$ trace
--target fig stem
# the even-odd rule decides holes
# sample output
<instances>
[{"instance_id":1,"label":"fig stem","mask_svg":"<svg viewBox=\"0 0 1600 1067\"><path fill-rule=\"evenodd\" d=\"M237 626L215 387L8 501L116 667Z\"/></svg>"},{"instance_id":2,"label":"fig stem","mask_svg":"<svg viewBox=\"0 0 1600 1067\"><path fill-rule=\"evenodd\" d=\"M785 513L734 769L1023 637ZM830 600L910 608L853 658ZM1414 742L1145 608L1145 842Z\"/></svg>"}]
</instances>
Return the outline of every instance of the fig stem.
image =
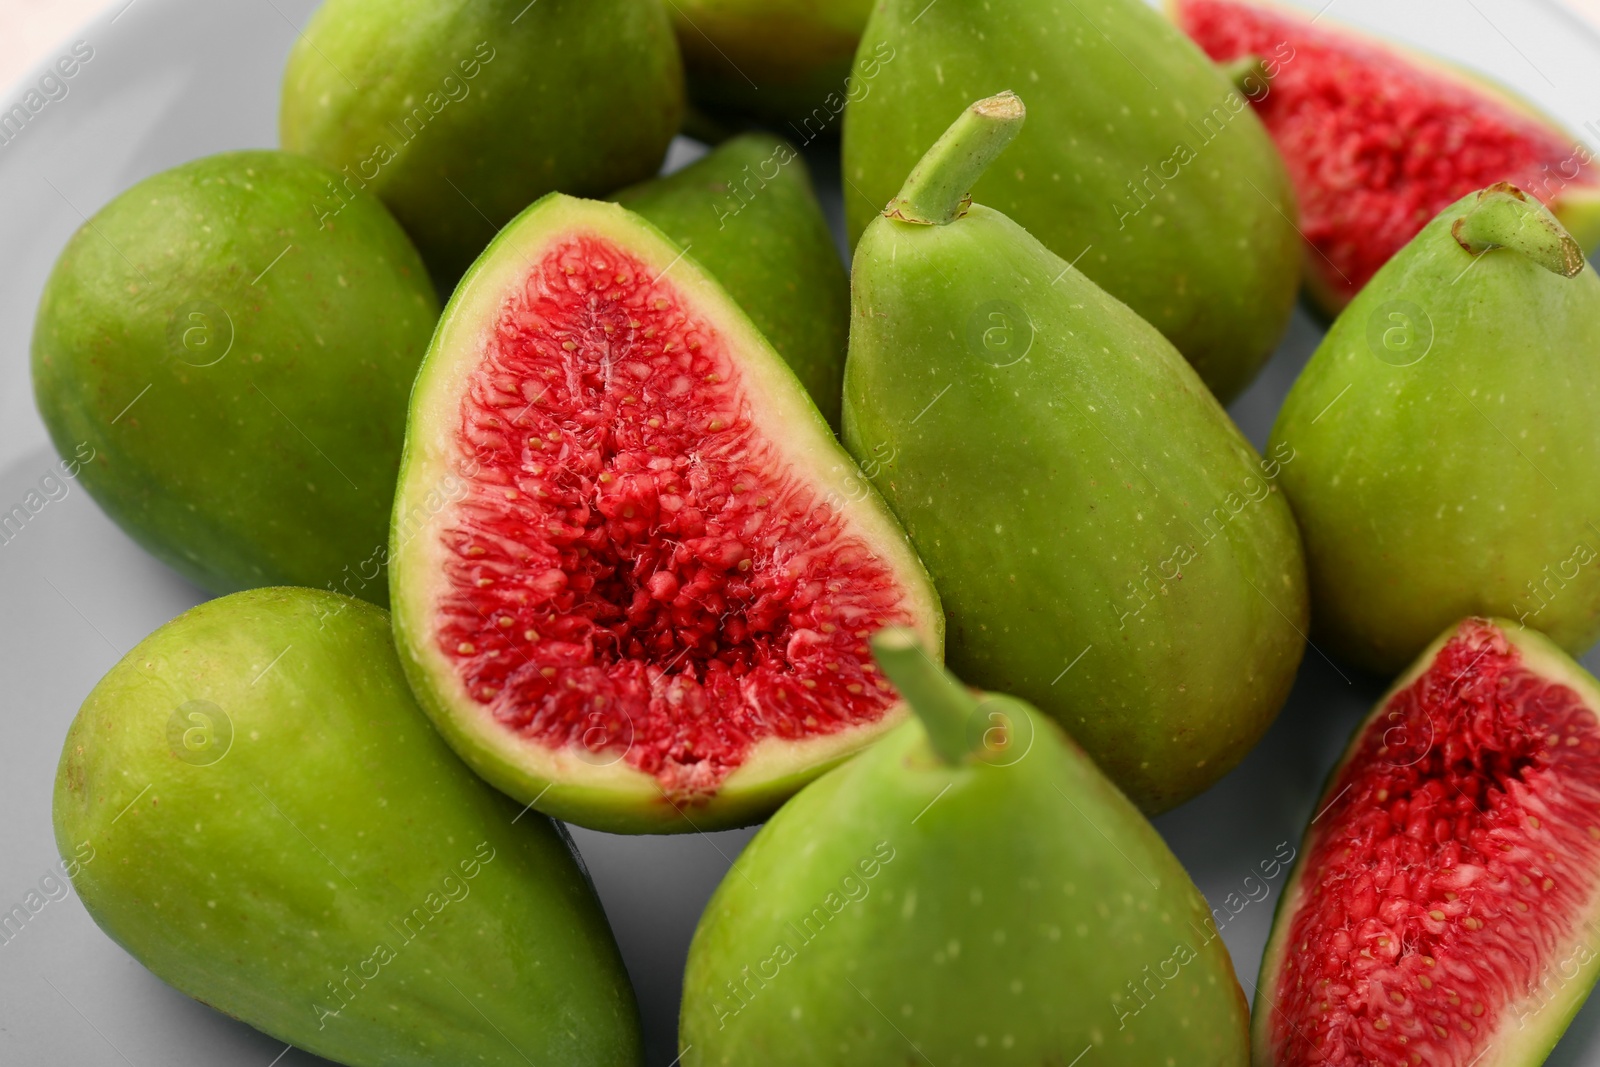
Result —
<instances>
[{"instance_id":1,"label":"fig stem","mask_svg":"<svg viewBox=\"0 0 1600 1067\"><path fill-rule=\"evenodd\" d=\"M1506 248L1517 252L1548 271L1569 278L1577 276L1585 267L1584 255L1578 243L1546 208L1510 183L1498 183L1479 192L1476 200L1452 226L1452 234L1460 245L1474 256L1499 248Z\"/></svg>"},{"instance_id":2,"label":"fig stem","mask_svg":"<svg viewBox=\"0 0 1600 1067\"><path fill-rule=\"evenodd\" d=\"M978 709L978 701L957 679L930 658L916 634L905 628L890 628L879 632L872 639L873 656L921 721L935 751L946 764L955 765L964 761L976 748L969 736L969 728Z\"/></svg>"},{"instance_id":3,"label":"fig stem","mask_svg":"<svg viewBox=\"0 0 1600 1067\"><path fill-rule=\"evenodd\" d=\"M1023 124L1026 112L1022 100L1009 90L976 102L965 110L914 167L898 195L884 208L884 216L904 222L925 225L946 225L965 215L971 204L971 188L1000 153L1015 139Z\"/></svg>"}]
</instances>

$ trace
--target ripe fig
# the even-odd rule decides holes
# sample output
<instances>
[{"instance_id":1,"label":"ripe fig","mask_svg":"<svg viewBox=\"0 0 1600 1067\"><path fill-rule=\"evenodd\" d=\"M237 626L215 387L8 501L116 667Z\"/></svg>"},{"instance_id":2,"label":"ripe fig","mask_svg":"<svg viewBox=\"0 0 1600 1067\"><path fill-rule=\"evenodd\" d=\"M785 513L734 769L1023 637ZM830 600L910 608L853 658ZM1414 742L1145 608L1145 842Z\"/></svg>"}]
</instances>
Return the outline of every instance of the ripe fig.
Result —
<instances>
[{"instance_id":1,"label":"ripe fig","mask_svg":"<svg viewBox=\"0 0 1600 1067\"><path fill-rule=\"evenodd\" d=\"M1254 1018L1255 1063L1260 1067L1341 1064L1531 1065L1542 1063L1594 985L1600 962L1600 685L1547 638L1505 620L1473 618L1460 623L1426 649L1357 730L1308 826L1297 866L1286 885L1263 961Z\"/></svg>"},{"instance_id":2,"label":"ripe fig","mask_svg":"<svg viewBox=\"0 0 1600 1067\"><path fill-rule=\"evenodd\" d=\"M701 160L673 174L627 189L611 197L660 228L721 283L792 369L829 422L837 426L849 320L849 281L803 160L791 143L766 134L746 134L725 142Z\"/></svg>"},{"instance_id":3,"label":"ripe fig","mask_svg":"<svg viewBox=\"0 0 1600 1067\"><path fill-rule=\"evenodd\" d=\"M893 692L871 661L866 639L885 624L914 624L937 650L943 624L936 594L900 527L841 447L787 366L716 282L655 228L623 207L553 194L528 209L494 241L451 299L414 389L391 547L395 624L403 661L426 710L466 761L507 793L548 813L598 829L625 832L685 831L757 821L806 782L895 725Z\"/></svg>"},{"instance_id":4,"label":"ripe fig","mask_svg":"<svg viewBox=\"0 0 1600 1067\"><path fill-rule=\"evenodd\" d=\"M976 99L1014 88L1031 100L1033 114L1003 167L991 168L971 191L979 202L1003 213L1163 333L1180 350L1223 404L1243 390L1282 339L1298 290L1300 250L1292 189L1278 153L1245 99L1183 34L1142 0L880 0L863 36L843 131L843 168L850 235L857 240L954 115Z\"/></svg>"},{"instance_id":5,"label":"ripe fig","mask_svg":"<svg viewBox=\"0 0 1600 1067\"><path fill-rule=\"evenodd\" d=\"M662 0L324 0L294 46L284 76L279 124L282 147L314 157L341 172L326 194L335 201L367 188L387 204L417 243L442 289L451 287L503 225L534 200L553 190L595 197L654 175L684 117L683 67Z\"/></svg>"},{"instance_id":6,"label":"ripe fig","mask_svg":"<svg viewBox=\"0 0 1600 1067\"><path fill-rule=\"evenodd\" d=\"M904 632L889 631L874 639L881 664L916 712L916 719L799 793L758 833L714 895L690 946L680 1031L684 1067L710 1065L1057 1064L1081 1062L1132 1067L1177 1062L1243 1067L1249 1055L1247 1008L1227 954L1203 899L1155 830L1054 723L1014 697L970 692L931 661Z\"/></svg>"},{"instance_id":7,"label":"ripe fig","mask_svg":"<svg viewBox=\"0 0 1600 1067\"><path fill-rule=\"evenodd\" d=\"M670 7L688 75L690 94L695 103L716 112L729 111L773 122L790 122L809 139L832 127L845 106L847 82L856 48L872 7L872 0L674 0Z\"/></svg>"},{"instance_id":8,"label":"ripe fig","mask_svg":"<svg viewBox=\"0 0 1600 1067\"><path fill-rule=\"evenodd\" d=\"M1016 693L1055 717L1141 808L1162 811L1202 791L1237 763L1267 728L1286 697L1303 650L1307 607L1301 543L1275 479L1297 461L1289 450L1261 460L1175 349L1156 330L998 211L969 201L968 189L1024 121L1021 100L1004 94L974 104L930 151L856 248L843 421L845 441L900 517L939 587L949 619L948 654L952 669L986 688Z\"/></svg>"},{"instance_id":9,"label":"ripe fig","mask_svg":"<svg viewBox=\"0 0 1600 1067\"><path fill-rule=\"evenodd\" d=\"M1501 614L1537 628L1576 656L1600 637L1600 539L1600 440L1594 413L1600 409L1600 282L1584 262L1580 248L1546 209L1513 186L1496 186L1465 197L1444 211L1383 268L1340 316L1290 392L1274 427L1271 448L1292 450L1298 458L1284 468L1283 485L1305 535L1316 635L1344 657L1376 671L1395 673L1449 623L1468 614Z\"/></svg>"},{"instance_id":10,"label":"ripe fig","mask_svg":"<svg viewBox=\"0 0 1600 1067\"><path fill-rule=\"evenodd\" d=\"M1305 274L1310 295L1329 315L1335 314L1432 218L1463 195L1498 182L1512 182L1546 203L1587 250L1600 243L1600 175L1588 150L1548 114L1482 75L1353 31L1334 28L1331 19L1311 19L1289 7L1256 0L1173 0L1173 17L1215 60L1241 71L1240 85L1284 156L1300 206L1300 227L1306 241Z\"/></svg>"},{"instance_id":11,"label":"ripe fig","mask_svg":"<svg viewBox=\"0 0 1600 1067\"><path fill-rule=\"evenodd\" d=\"M67 244L44 290L32 341L35 400L59 452L84 461L79 478L100 506L137 542L189 580L214 593L280 583L335 588L381 603L388 597L382 564L410 387L440 309L421 259L398 224L374 197L356 192L321 226L313 210L338 176L316 163L282 152L247 151L198 159L140 182L99 211Z\"/></svg>"},{"instance_id":12,"label":"ripe fig","mask_svg":"<svg viewBox=\"0 0 1600 1067\"><path fill-rule=\"evenodd\" d=\"M417 708L397 661L386 614L359 601L319 591L277 588L240 593L196 607L141 641L91 692L68 733L56 782L53 823L62 854L88 855L73 883L94 921L142 964L177 989L294 1046L354 1067L551 1063L623 1066L640 1061L637 1012L622 963L597 898L560 827L497 794L459 763Z\"/></svg>"}]
</instances>

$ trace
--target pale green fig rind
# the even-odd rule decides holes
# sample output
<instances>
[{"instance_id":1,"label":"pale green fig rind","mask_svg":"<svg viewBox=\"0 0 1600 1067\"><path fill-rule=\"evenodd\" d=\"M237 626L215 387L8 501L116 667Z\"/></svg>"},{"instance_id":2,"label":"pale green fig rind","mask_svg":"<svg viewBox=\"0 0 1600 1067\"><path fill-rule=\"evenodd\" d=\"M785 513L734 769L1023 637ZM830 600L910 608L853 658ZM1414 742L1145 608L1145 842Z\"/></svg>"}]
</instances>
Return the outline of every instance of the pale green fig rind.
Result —
<instances>
[{"instance_id":1,"label":"pale green fig rind","mask_svg":"<svg viewBox=\"0 0 1600 1067\"><path fill-rule=\"evenodd\" d=\"M1600 975L1600 952L1594 947L1600 939L1600 889L1598 885L1590 902L1574 923L1572 939L1585 945L1588 954L1574 975L1560 974L1557 994L1543 1000L1542 1007L1530 997L1507 1006L1501 1020L1520 1023L1531 1016L1531 1025L1518 1025L1518 1035L1494 1032L1478 1062L1485 1067L1525 1067L1543 1062L1583 1005ZM1314 818L1302 834L1298 857L1276 905L1273 922L1258 976L1252 1015L1253 1067L1281 1067L1271 1056L1272 997L1285 961L1289 923L1305 900L1305 858L1313 845ZM1487 618L1522 655L1524 663L1539 676L1575 690L1595 715L1600 716L1600 682L1545 635L1505 618ZM1437 637L1393 683L1354 732L1337 764L1330 770L1319 793L1316 810L1320 812L1332 802L1335 785L1357 751L1362 739L1393 699L1426 672L1442 647L1459 632L1459 622ZM1569 960L1569 944L1554 954L1554 966Z\"/></svg>"},{"instance_id":2,"label":"pale green fig rind","mask_svg":"<svg viewBox=\"0 0 1600 1067\"><path fill-rule=\"evenodd\" d=\"M1314 639L1349 661L1383 674L1398 671L1444 627L1460 617L1491 614L1522 618L1576 656L1600 637L1600 567L1588 566L1580 549L1600 550L1600 534L1588 523L1600 510L1600 442L1593 433L1593 413L1600 408L1600 376L1592 358L1600 337L1600 282L1591 268L1565 279L1504 248L1474 257L1451 236L1451 227L1478 196L1472 193L1439 215L1379 272L1336 321L1289 394L1274 426L1269 449L1291 448L1299 458L1284 468L1283 485L1305 539L1313 602ZM1422 347L1424 357L1397 367Z\"/></svg>"},{"instance_id":3,"label":"pale green fig rind","mask_svg":"<svg viewBox=\"0 0 1600 1067\"><path fill-rule=\"evenodd\" d=\"M886 0L877 6L862 39L842 136L848 230L854 242L952 118L973 101L1009 89L1020 93L1030 110L1027 126L1005 157L973 189L974 200L1005 213L1170 337L1224 403L1243 390L1280 341L1294 307L1302 255L1292 187L1276 149L1247 102L1195 45L1160 14L1137 0L1115 0L1089 9L1071 0L944 0L931 7L917 0ZM1148 181L1142 202L1132 187Z\"/></svg>"},{"instance_id":4,"label":"pale green fig rind","mask_svg":"<svg viewBox=\"0 0 1600 1067\"><path fill-rule=\"evenodd\" d=\"M940 589L948 620L946 656L956 674L989 690L1013 692L1054 716L1143 809L1162 811L1202 791L1238 762L1271 723L1291 687L1308 628L1304 565L1294 521L1271 476L1299 461L1288 453L1263 462L1175 350L1155 330L996 211L975 204L967 216L946 226L915 226L880 218L857 246L843 438L899 516ZM994 329L1008 330L1013 351L1032 339L1025 356L984 348Z\"/></svg>"},{"instance_id":5,"label":"pale green fig rind","mask_svg":"<svg viewBox=\"0 0 1600 1067\"><path fill-rule=\"evenodd\" d=\"M280 142L345 172L354 188L368 187L389 205L421 250L439 284L448 289L502 226L528 205L551 190L595 197L654 175L684 117L683 65L661 0L453 0L327 0L313 17L291 52L284 78L280 116Z\"/></svg>"},{"instance_id":6,"label":"pale green fig rind","mask_svg":"<svg viewBox=\"0 0 1600 1067\"><path fill-rule=\"evenodd\" d=\"M858 42L872 7L872 0L675 0L670 9L685 63L691 97L701 106L777 122L799 122L798 133L808 138L829 129L842 108L847 81Z\"/></svg>"},{"instance_id":7,"label":"pale green fig rind","mask_svg":"<svg viewBox=\"0 0 1600 1067\"><path fill-rule=\"evenodd\" d=\"M200 605L143 641L96 685L67 734L54 799L55 839L63 855L87 856L73 882L94 920L153 973L189 995L302 1049L352 1065L524 1064L526 1059L606 1066L641 1062L637 1016L628 980L603 912L561 831L541 816L520 812L457 761L418 711L396 661L385 613L347 597L300 589L257 589ZM182 729L206 731L181 710L192 701L211 701L211 729L190 746Z\"/></svg>"},{"instance_id":8,"label":"pale green fig rind","mask_svg":"<svg viewBox=\"0 0 1600 1067\"><path fill-rule=\"evenodd\" d=\"M384 604L388 590L379 571L401 448L407 393L437 316L439 303L421 260L401 228L374 197L358 193L324 225L313 210L334 174L314 162L281 152L249 151L206 157L148 178L106 205L67 243L43 292L31 345L35 399L58 452L82 464L77 477L106 513L144 548L192 582L214 593L279 583L334 588Z\"/></svg>"},{"instance_id":9,"label":"pale green fig rind","mask_svg":"<svg viewBox=\"0 0 1600 1067\"><path fill-rule=\"evenodd\" d=\"M627 189L611 197L661 229L719 281L793 370L830 425L837 427L849 322L849 281L803 160L791 143L769 134L746 134L725 142L701 160L673 174Z\"/></svg>"},{"instance_id":10,"label":"pale green fig rind","mask_svg":"<svg viewBox=\"0 0 1600 1067\"><path fill-rule=\"evenodd\" d=\"M1202 898L1154 829L1054 724L1014 700L989 696L1010 720L1031 725L1031 747L1014 765L946 764L932 751L921 723L911 722L800 793L763 827L722 882L697 927L687 966L679 1039L685 1067L740 1064L874 1064L920 1062L919 1051L943 1066L1002 1062L1066 1064L1092 1044L1095 1063L1141 1065L1178 1060L1243 1066L1248 1056L1248 1012L1229 959ZM1165 965L1179 968L1143 1009L1128 991Z\"/></svg>"},{"instance_id":11,"label":"pale green fig rind","mask_svg":"<svg viewBox=\"0 0 1600 1067\"><path fill-rule=\"evenodd\" d=\"M731 357L738 359L756 425L821 496L835 500L852 529L874 547L905 587L919 634L941 656L944 625L938 595L895 517L840 445L793 373L718 283L649 222L618 205L549 194L507 226L463 279L445 310L413 390L389 553L395 635L402 663L424 709L458 754L483 777L514 798L554 817L599 830L620 833L678 833L745 825L758 821L801 786L891 729L898 720L889 714L873 725L799 741L763 740L712 797L681 810L668 801L655 778L619 760L609 764L522 741L494 722L488 711L470 696L431 632L446 550L440 536L461 487L458 401L504 299L518 287L549 242L583 231L613 242L657 271L722 330Z\"/></svg>"}]
</instances>

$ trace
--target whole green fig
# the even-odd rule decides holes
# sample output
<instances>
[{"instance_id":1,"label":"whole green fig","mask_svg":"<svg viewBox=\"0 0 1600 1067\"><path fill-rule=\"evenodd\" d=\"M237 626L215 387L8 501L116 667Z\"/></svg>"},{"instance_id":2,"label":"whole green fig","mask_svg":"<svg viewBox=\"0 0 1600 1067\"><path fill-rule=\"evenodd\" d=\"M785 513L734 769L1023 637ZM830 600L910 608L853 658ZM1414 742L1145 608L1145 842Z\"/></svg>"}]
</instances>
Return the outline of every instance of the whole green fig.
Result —
<instances>
[{"instance_id":1,"label":"whole green fig","mask_svg":"<svg viewBox=\"0 0 1600 1067\"><path fill-rule=\"evenodd\" d=\"M674 0L670 7L687 68L691 95L696 103L716 111L732 111L775 122L789 121L808 138L830 127L843 109L847 82L856 47L872 7L872 0Z\"/></svg>"},{"instance_id":2,"label":"whole green fig","mask_svg":"<svg viewBox=\"0 0 1600 1067\"><path fill-rule=\"evenodd\" d=\"M1189 39L1141 0L880 0L862 38L842 135L848 230L857 239L954 115L972 100L1014 89L1031 101L1032 116L1004 166L991 169L972 190L977 200L1005 214L1162 332L1184 355L1223 403L1240 393L1277 346L1292 312L1301 272L1292 187L1276 149L1246 99Z\"/></svg>"},{"instance_id":3,"label":"whole green fig","mask_svg":"<svg viewBox=\"0 0 1600 1067\"><path fill-rule=\"evenodd\" d=\"M320 224L315 207L337 175L312 161L277 151L247 151L198 159L140 182L97 213L67 244L44 290L32 341L32 372L37 404L59 453L85 461L78 477L102 508L135 540L192 582L217 593L277 583L336 588L383 604L388 518L399 465L408 393L439 314L438 300L416 250L379 200L360 191Z\"/></svg>"},{"instance_id":4,"label":"whole green fig","mask_svg":"<svg viewBox=\"0 0 1600 1067\"><path fill-rule=\"evenodd\" d=\"M1088 1063L1137 1067L1176 1062L1243 1067L1249 1055L1247 1006L1205 902L1155 830L1054 723L1011 696L970 693L923 654L904 631L886 631L873 641L880 663L918 717L795 796L756 836L718 889L696 931L687 968L680 1032L685 1067L704 1065L1020 1065Z\"/></svg>"},{"instance_id":5,"label":"whole green fig","mask_svg":"<svg viewBox=\"0 0 1600 1067\"><path fill-rule=\"evenodd\" d=\"M265 588L206 603L172 621L135 647L91 692L68 733L56 784L53 822L63 855L87 841L93 857L73 879L79 896L102 929L159 977L186 993L297 1047L357 1067L548 1063L619 1066L639 1062L638 1024L632 993L600 906L560 827L493 791L458 761L415 706L396 657L385 613L359 601L311 590Z\"/></svg>"},{"instance_id":6,"label":"whole green fig","mask_svg":"<svg viewBox=\"0 0 1600 1067\"><path fill-rule=\"evenodd\" d=\"M805 162L791 143L768 134L746 134L727 141L701 160L673 174L622 191L612 198L655 224L714 275L793 370L829 423L837 427L849 320L849 280L811 184Z\"/></svg>"},{"instance_id":7,"label":"whole green fig","mask_svg":"<svg viewBox=\"0 0 1600 1067\"><path fill-rule=\"evenodd\" d=\"M1316 637L1353 662L1390 675L1403 668L1444 628L1467 615L1500 615L1542 631L1576 657L1600 638L1600 528L1600 281L1585 264L1580 248L1549 211L1514 187L1501 184L1468 196L1449 207L1382 268L1340 316L1290 392L1273 430L1273 448L1291 449L1299 458L1285 470L1284 486L1306 539Z\"/></svg>"},{"instance_id":8,"label":"whole green fig","mask_svg":"<svg viewBox=\"0 0 1600 1067\"><path fill-rule=\"evenodd\" d=\"M370 189L388 205L414 239L441 286L449 288L502 226L529 204L553 190L595 197L654 175L684 115L683 67L662 0L326 0L301 35L289 58L282 90L280 133L282 147L312 156L341 171L322 199L331 212L355 190Z\"/></svg>"},{"instance_id":9,"label":"whole green fig","mask_svg":"<svg viewBox=\"0 0 1600 1067\"><path fill-rule=\"evenodd\" d=\"M941 593L948 620L946 655L953 670L984 687L1016 693L1055 717L1130 796L1149 812L1167 809L1206 788L1240 760L1270 724L1289 692L1304 645L1307 609L1303 558L1292 516L1273 480L1296 461L1290 451L1262 461L1174 348L1157 331L998 211L971 202L967 190L1023 124L1022 101L1004 93L973 105L927 155L856 248L843 422L845 442L899 516Z\"/></svg>"}]
</instances>

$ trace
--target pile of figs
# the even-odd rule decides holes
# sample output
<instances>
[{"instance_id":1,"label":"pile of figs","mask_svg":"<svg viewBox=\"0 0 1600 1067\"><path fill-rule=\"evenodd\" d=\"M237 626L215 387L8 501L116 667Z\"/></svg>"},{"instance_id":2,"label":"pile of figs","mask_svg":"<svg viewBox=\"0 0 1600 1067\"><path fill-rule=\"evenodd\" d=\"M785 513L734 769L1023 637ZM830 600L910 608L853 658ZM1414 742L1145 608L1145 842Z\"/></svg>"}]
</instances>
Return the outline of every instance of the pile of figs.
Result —
<instances>
[{"instance_id":1,"label":"pile of figs","mask_svg":"<svg viewBox=\"0 0 1600 1067\"><path fill-rule=\"evenodd\" d=\"M217 595L145 638L93 688L65 739L53 818L83 900L104 931L174 987L288 1043L348 1065L634 1064L644 1056L634 995L597 896L561 822L617 833L696 832L765 822L707 907L688 957L678 1043L681 1064L1529 1065L1544 1061L1600 973L1600 687L1574 660L1600 638L1600 284L1585 255L1600 236L1600 169L1555 122L1481 77L1256 0L997 0L327 0L295 44L282 85L281 147L202 158L146 179L100 210L63 250L39 307L32 354L36 400L54 441L105 513L181 576ZM1284 703L1307 647L1394 682L1332 771L1288 875L1251 1010L1208 905L1148 819L1217 783L1258 743ZM1301 291L1332 322L1258 453L1225 412L1278 346ZM807 164L840 170L848 270ZM709 146L697 163L656 177L679 132Z\"/></svg>"}]
</instances>

